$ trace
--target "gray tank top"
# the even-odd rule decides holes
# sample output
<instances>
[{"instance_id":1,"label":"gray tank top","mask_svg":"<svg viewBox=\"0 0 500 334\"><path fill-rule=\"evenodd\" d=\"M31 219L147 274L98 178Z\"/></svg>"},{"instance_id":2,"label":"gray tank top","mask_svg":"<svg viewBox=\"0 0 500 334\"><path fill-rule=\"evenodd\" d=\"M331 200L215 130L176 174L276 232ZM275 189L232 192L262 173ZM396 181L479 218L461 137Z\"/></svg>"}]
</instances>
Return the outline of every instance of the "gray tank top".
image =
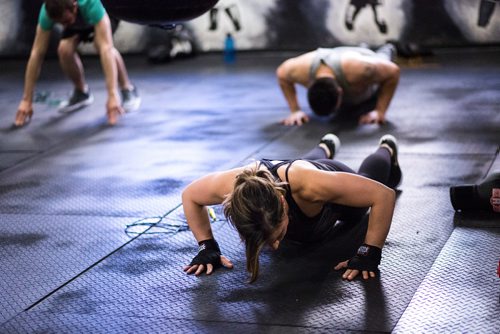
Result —
<instances>
[{"instance_id":1,"label":"gray tank top","mask_svg":"<svg viewBox=\"0 0 500 334\"><path fill-rule=\"evenodd\" d=\"M350 86L346 79L341 66L341 60L343 55L347 52L356 52L363 55L370 56L376 56L376 53L369 49L358 47L338 47L334 48L318 48L314 57L313 58L309 74L311 81L315 79L315 75L321 62L333 70L337 81L344 91L344 103L355 105L365 101L372 97L377 91L379 85L373 85L366 90L365 92L354 94L350 91Z\"/></svg>"}]
</instances>

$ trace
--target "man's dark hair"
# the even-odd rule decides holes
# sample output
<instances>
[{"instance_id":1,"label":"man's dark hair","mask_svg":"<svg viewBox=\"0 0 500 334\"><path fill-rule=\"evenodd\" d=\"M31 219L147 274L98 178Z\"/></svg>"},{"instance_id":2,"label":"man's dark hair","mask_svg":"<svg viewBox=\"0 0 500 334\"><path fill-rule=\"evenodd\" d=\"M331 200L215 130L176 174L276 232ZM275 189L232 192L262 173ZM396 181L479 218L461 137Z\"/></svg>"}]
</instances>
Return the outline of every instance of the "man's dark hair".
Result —
<instances>
[{"instance_id":1,"label":"man's dark hair","mask_svg":"<svg viewBox=\"0 0 500 334\"><path fill-rule=\"evenodd\" d=\"M72 10L74 5L75 0L46 0L45 3L46 10L48 15L52 20L56 20L61 19L63 15L65 10Z\"/></svg>"},{"instance_id":2,"label":"man's dark hair","mask_svg":"<svg viewBox=\"0 0 500 334\"><path fill-rule=\"evenodd\" d=\"M327 77L323 77L316 80L314 82L309 88L307 94L308 101L311 108L313 112L320 116L324 116L332 114L335 110L339 96L338 89L338 85L334 78Z\"/></svg>"}]
</instances>

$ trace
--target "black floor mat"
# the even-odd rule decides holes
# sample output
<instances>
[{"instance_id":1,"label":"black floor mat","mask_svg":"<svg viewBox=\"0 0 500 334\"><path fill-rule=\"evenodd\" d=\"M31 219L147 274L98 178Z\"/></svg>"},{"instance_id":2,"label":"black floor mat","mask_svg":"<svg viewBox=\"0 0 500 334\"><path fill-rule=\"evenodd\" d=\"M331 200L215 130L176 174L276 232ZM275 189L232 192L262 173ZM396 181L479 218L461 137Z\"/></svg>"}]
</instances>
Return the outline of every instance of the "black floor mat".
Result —
<instances>
[{"instance_id":1,"label":"black floor mat","mask_svg":"<svg viewBox=\"0 0 500 334\"><path fill-rule=\"evenodd\" d=\"M23 66L7 60L0 76L19 77L19 82L0 80L0 98L7 103L0 112L0 205L0 290L0 332L249 332L295 333L366 332L440 332L446 331L493 332L498 326L498 280L492 271L498 260L498 217L483 213L470 216L454 213L447 191L451 185L477 182L489 171L499 146L500 64L493 62L459 62L460 51L450 54L438 54L427 67L403 67L400 85L387 116L389 123L385 126L338 124L316 117L301 128L285 128L277 122L288 114L273 72L284 56L278 55L253 62L241 55L241 62L229 70L212 54L165 66L151 67L138 57L129 59L130 74L142 94L143 104L140 111L123 116L116 127L106 127L104 114L105 90L98 59L86 59L88 79L96 99L92 106L70 115L58 115L50 106L39 105L30 126L11 131ZM126 234L126 224L179 217L182 189L191 181L208 172L228 168L259 158L292 158L309 150L326 132L335 132L343 143L337 158L356 169L366 155L374 150L381 135L391 133L398 137L404 178L399 193L392 228L384 248L380 278L367 282L344 282L329 266L350 252L360 233L347 234L318 248L298 248L292 243L278 253L264 252L260 277L256 284L247 284L243 247L235 231L222 220L212 225L223 252L235 262L234 270L219 270L211 276L198 278L185 275L182 269L196 251L196 242L189 231L172 234L161 228L134 227L139 231L160 234ZM62 96L69 86L61 77L42 75L38 86L53 91L55 96ZM49 70L58 67L56 61L48 61ZM446 57L455 57L453 66L447 65ZM304 90L298 90L299 96L305 107Z\"/></svg>"}]
</instances>

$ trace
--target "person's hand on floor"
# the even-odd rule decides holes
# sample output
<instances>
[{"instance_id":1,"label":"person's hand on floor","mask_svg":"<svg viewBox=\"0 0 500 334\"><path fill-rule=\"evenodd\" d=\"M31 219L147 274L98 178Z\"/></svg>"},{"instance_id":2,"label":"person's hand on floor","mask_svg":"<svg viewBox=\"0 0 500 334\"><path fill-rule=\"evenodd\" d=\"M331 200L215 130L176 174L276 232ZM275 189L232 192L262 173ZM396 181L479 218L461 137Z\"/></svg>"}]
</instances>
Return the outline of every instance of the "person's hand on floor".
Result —
<instances>
[{"instance_id":1,"label":"person's hand on floor","mask_svg":"<svg viewBox=\"0 0 500 334\"><path fill-rule=\"evenodd\" d=\"M349 260L338 263L334 268L336 270L347 268L347 269L342 276L343 279L352 280L361 272L364 279L375 278L378 271L378 266L381 260L382 249L378 247L366 244L362 244L358 249L357 253Z\"/></svg>"},{"instance_id":2,"label":"person's hand on floor","mask_svg":"<svg viewBox=\"0 0 500 334\"><path fill-rule=\"evenodd\" d=\"M346 279L350 281L357 277L360 272L362 272L362 276L365 280L376 277L376 273L371 271L362 271L354 269L347 269L342 276L343 279ZM348 267L348 264L349 260L347 260L337 264L334 268L336 270L340 270Z\"/></svg>"},{"instance_id":3,"label":"person's hand on floor","mask_svg":"<svg viewBox=\"0 0 500 334\"><path fill-rule=\"evenodd\" d=\"M193 274L193 273L197 276L205 272L209 275L216 269L222 266L231 269L233 268L233 264L229 259L222 255L219 247L217 242L213 239L207 239L199 242L199 248L198 253L193 259L189 265L185 266L183 270L188 274Z\"/></svg>"},{"instance_id":4,"label":"person's hand on floor","mask_svg":"<svg viewBox=\"0 0 500 334\"><path fill-rule=\"evenodd\" d=\"M24 100L22 100L19 105L18 108L14 125L17 127L20 127L26 124L30 121L33 114L33 111L32 102Z\"/></svg>"},{"instance_id":5,"label":"person's hand on floor","mask_svg":"<svg viewBox=\"0 0 500 334\"><path fill-rule=\"evenodd\" d=\"M291 126L295 125L300 126L305 123L309 122L309 116L304 112L300 110L299 110L292 113L286 118L281 121L281 123L287 126Z\"/></svg>"},{"instance_id":6,"label":"person's hand on floor","mask_svg":"<svg viewBox=\"0 0 500 334\"><path fill-rule=\"evenodd\" d=\"M106 104L108 123L110 125L114 125L116 124L119 117L120 116L125 113L122 107L116 94L112 94L114 95L109 96L108 100Z\"/></svg>"},{"instance_id":7,"label":"person's hand on floor","mask_svg":"<svg viewBox=\"0 0 500 334\"><path fill-rule=\"evenodd\" d=\"M226 268L231 269L233 268L233 265L231 261L226 257L222 255L220 255L220 265L215 265L210 263L206 264L187 265L182 269L188 274L193 274L193 273L197 276L205 272L209 276L215 269L220 267L221 265Z\"/></svg>"},{"instance_id":8,"label":"person's hand on floor","mask_svg":"<svg viewBox=\"0 0 500 334\"><path fill-rule=\"evenodd\" d=\"M385 118L381 116L379 112L375 110L371 111L371 112L361 115L359 119L359 124L377 124L381 125L386 123Z\"/></svg>"}]
</instances>

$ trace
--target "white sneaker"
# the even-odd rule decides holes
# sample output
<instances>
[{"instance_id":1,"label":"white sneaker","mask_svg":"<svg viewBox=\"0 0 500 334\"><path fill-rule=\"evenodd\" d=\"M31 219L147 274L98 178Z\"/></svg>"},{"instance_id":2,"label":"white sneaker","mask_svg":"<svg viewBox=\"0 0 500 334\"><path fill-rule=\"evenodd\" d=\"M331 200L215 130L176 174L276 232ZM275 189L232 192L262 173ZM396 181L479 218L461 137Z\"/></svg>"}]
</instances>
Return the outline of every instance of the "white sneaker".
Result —
<instances>
[{"instance_id":1,"label":"white sneaker","mask_svg":"<svg viewBox=\"0 0 500 334\"><path fill-rule=\"evenodd\" d=\"M137 88L135 86L131 89L123 89L121 90L122 102L122 106L126 112L129 112L137 110L140 107L141 101Z\"/></svg>"},{"instance_id":2,"label":"white sneaker","mask_svg":"<svg viewBox=\"0 0 500 334\"><path fill-rule=\"evenodd\" d=\"M325 135L324 135L320 141L320 144L323 144L327 146L330 152L330 156L328 158L332 160L338 151L341 145L340 139L334 134L333 133L329 133Z\"/></svg>"},{"instance_id":3,"label":"white sneaker","mask_svg":"<svg viewBox=\"0 0 500 334\"><path fill-rule=\"evenodd\" d=\"M380 138L379 142L379 146L384 144L388 146L392 149L391 162L391 170L387 186L394 189L401 183L402 179L402 172L398 160L398 146L396 138L390 134L386 134Z\"/></svg>"}]
</instances>

